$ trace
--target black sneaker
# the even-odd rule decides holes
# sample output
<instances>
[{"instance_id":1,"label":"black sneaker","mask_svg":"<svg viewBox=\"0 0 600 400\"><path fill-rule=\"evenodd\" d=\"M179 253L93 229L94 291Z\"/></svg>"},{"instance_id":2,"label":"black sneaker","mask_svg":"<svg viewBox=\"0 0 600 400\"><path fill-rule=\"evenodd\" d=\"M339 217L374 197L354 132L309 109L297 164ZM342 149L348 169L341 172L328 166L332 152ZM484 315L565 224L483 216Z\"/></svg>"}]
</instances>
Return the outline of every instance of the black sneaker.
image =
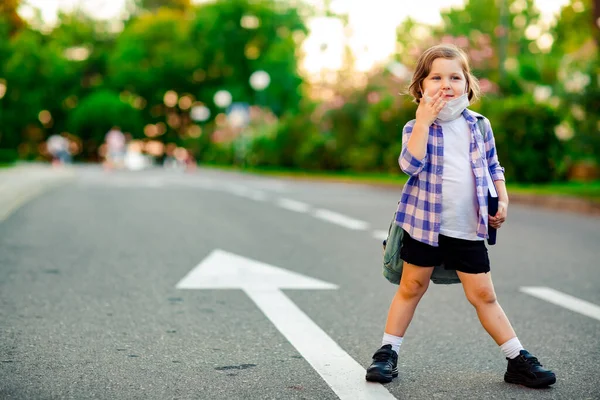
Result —
<instances>
[{"instance_id":1,"label":"black sneaker","mask_svg":"<svg viewBox=\"0 0 600 400\"><path fill-rule=\"evenodd\" d=\"M367 368L366 381L385 383L391 382L393 378L398 376L397 363L398 354L393 350L391 345L389 344L383 346L374 353L372 364Z\"/></svg>"},{"instance_id":2,"label":"black sneaker","mask_svg":"<svg viewBox=\"0 0 600 400\"><path fill-rule=\"evenodd\" d=\"M532 388L538 388L548 386L554 384L556 381L556 375L550 370L544 369L536 357L535 357L525 350L521 350L520 355L513 359L508 359L508 366L504 378L505 382L519 384Z\"/></svg>"}]
</instances>

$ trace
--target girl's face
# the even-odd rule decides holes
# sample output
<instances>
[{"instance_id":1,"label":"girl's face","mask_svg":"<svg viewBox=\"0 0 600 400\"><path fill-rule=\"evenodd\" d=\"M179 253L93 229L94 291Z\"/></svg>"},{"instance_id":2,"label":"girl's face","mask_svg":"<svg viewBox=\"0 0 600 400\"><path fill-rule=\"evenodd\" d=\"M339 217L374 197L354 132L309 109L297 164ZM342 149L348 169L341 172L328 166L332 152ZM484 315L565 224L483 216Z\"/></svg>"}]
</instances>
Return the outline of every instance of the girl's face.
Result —
<instances>
[{"instance_id":1,"label":"girl's face","mask_svg":"<svg viewBox=\"0 0 600 400\"><path fill-rule=\"evenodd\" d=\"M442 88L444 99L449 100L461 96L466 92L467 83L459 60L453 59L438 58L433 61L429 75L422 82L423 93L430 97L434 95Z\"/></svg>"}]
</instances>

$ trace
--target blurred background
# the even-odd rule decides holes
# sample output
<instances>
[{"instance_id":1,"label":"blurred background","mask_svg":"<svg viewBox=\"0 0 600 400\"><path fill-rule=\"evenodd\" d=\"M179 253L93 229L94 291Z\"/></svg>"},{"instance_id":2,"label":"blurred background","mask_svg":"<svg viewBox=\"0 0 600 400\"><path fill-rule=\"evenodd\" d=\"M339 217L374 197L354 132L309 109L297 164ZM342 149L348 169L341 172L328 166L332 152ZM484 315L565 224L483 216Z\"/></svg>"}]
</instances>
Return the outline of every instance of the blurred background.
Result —
<instances>
[{"instance_id":1,"label":"blurred background","mask_svg":"<svg viewBox=\"0 0 600 400\"><path fill-rule=\"evenodd\" d=\"M63 163L104 163L107 168L141 169L157 165L188 170L199 164L255 169L398 174L397 158L400 152L402 126L415 115L416 105L404 93L419 54L434 43L454 43L468 52L485 96L471 107L491 119L501 160L512 183L591 182L599 188L600 138L600 0L442 0L417 2L345 0L0 0L0 162L7 166L17 160Z\"/></svg>"}]
</instances>

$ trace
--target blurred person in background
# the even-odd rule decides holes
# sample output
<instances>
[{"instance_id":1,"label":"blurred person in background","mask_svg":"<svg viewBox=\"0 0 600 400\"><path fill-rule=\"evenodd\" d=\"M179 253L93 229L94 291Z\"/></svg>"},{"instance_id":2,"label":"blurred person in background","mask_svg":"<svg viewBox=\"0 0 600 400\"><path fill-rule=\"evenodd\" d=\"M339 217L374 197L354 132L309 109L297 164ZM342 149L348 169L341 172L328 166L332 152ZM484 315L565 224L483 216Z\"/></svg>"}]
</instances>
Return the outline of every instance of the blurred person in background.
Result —
<instances>
[{"instance_id":1,"label":"blurred person in background","mask_svg":"<svg viewBox=\"0 0 600 400\"><path fill-rule=\"evenodd\" d=\"M71 155L69 149L70 144L68 138L63 134L53 134L47 139L46 146L48 151L52 157L52 166L60 166L71 162Z\"/></svg>"},{"instance_id":2,"label":"blurred person in background","mask_svg":"<svg viewBox=\"0 0 600 400\"><path fill-rule=\"evenodd\" d=\"M115 126L105 135L106 153L105 161L104 165L106 169L118 169L123 168L126 149L126 138L119 126Z\"/></svg>"},{"instance_id":3,"label":"blurred person in background","mask_svg":"<svg viewBox=\"0 0 600 400\"><path fill-rule=\"evenodd\" d=\"M136 140L132 140L128 142L127 147L126 153L124 159L124 167L132 171L139 171L149 167L151 164L149 156L146 154L144 154L144 145L142 141ZM126 137L130 138L132 136L126 133Z\"/></svg>"}]
</instances>

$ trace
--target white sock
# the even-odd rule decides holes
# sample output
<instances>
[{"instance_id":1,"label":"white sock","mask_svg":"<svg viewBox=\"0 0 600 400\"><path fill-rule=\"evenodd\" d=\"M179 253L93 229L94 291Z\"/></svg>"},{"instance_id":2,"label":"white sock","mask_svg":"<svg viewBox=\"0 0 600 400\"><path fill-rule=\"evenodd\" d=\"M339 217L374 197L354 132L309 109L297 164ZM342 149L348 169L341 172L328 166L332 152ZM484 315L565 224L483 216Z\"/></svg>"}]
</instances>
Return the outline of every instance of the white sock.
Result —
<instances>
[{"instance_id":1,"label":"white sock","mask_svg":"<svg viewBox=\"0 0 600 400\"><path fill-rule=\"evenodd\" d=\"M520 350L524 349L517 337L515 337L502 344L500 347L506 358L513 359L520 355Z\"/></svg>"},{"instance_id":2,"label":"white sock","mask_svg":"<svg viewBox=\"0 0 600 400\"><path fill-rule=\"evenodd\" d=\"M385 333L384 334L382 340L382 346L388 344L392 345L392 348L398 355L400 346L403 340L403 337L401 337Z\"/></svg>"}]
</instances>

